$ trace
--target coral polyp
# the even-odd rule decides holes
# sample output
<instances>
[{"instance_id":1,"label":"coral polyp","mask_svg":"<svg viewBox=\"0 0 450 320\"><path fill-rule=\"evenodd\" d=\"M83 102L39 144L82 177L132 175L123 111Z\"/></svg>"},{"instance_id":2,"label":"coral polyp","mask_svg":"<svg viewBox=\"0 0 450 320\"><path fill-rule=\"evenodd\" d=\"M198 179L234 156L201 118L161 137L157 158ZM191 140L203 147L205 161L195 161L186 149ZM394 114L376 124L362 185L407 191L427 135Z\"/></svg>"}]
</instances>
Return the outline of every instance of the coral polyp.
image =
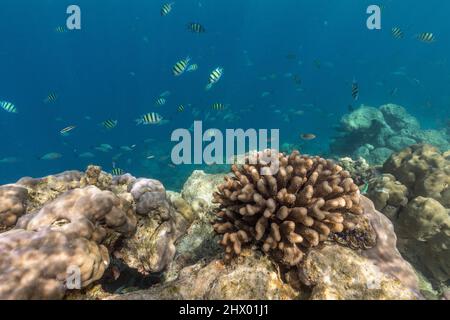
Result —
<instances>
[{"instance_id":1,"label":"coral polyp","mask_svg":"<svg viewBox=\"0 0 450 320\"><path fill-rule=\"evenodd\" d=\"M288 155L279 152L274 158L278 160L279 170L271 175L264 175L260 173L269 168L269 163L261 160L274 151L264 151L256 154L256 162L254 155L245 158L245 164L232 166L232 176L227 176L214 195L215 202L220 204L216 214L218 218L214 225L215 232L224 235L220 243L225 249L225 259L229 260L235 256L240 255L243 245L255 243L281 263L288 266L295 266L303 259L304 253L308 248L315 247L329 238L330 234L353 229L355 225L348 217L362 214L363 210L360 204L360 193L349 172L333 162L319 157L311 157L295 151Z\"/></svg>"}]
</instances>

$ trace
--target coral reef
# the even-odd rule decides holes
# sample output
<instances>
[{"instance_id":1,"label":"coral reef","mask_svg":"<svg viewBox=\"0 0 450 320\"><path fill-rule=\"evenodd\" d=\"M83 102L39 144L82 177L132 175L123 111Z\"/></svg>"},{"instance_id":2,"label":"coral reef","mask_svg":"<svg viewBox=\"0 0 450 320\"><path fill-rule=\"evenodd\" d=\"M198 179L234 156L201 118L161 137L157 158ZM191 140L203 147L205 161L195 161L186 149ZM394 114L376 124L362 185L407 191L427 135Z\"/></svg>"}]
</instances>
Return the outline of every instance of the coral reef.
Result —
<instances>
[{"instance_id":1,"label":"coral reef","mask_svg":"<svg viewBox=\"0 0 450 320\"><path fill-rule=\"evenodd\" d=\"M356 215L362 214L359 189L354 183L348 172L332 162L318 157L303 156L295 151L288 156L280 153L276 155L280 168L275 175L260 175L261 168L269 168L269 165L263 162L264 153L257 153L258 160L247 158L247 163L243 167L232 166L234 177L225 177L225 183L218 187L219 191L214 194L216 202L221 205L217 213L219 219L214 226L216 232L224 235L221 243L225 248L227 259L240 254L242 245L256 241L261 243L264 252L273 254L275 258L284 264L294 266L302 260L305 248L314 247L327 240L331 233L340 233L347 229L352 229L355 225L344 213L350 212Z\"/></svg>"},{"instance_id":2,"label":"coral reef","mask_svg":"<svg viewBox=\"0 0 450 320\"><path fill-rule=\"evenodd\" d=\"M134 216L131 212L122 210L126 207L113 193L91 186L83 189L72 190L46 205L39 211L22 216L13 230L0 234L0 294L0 298L15 299L51 299L62 298L65 292L65 282L68 276L68 269L79 270L82 288L101 278L109 263L108 248L102 244L111 243L106 239L116 238L113 233L129 234L134 231L136 222Z\"/></svg>"},{"instance_id":3,"label":"coral reef","mask_svg":"<svg viewBox=\"0 0 450 320\"><path fill-rule=\"evenodd\" d=\"M144 274L159 272L163 271L172 261L175 255L175 241L186 231L193 219L191 208L183 199L172 197L171 202L167 199L165 187L158 181L151 179L138 179L130 184L128 188L136 204L136 211L139 220L137 230L133 237L124 240L122 248L115 255L119 257L130 267L135 269Z\"/></svg>"},{"instance_id":4,"label":"coral reef","mask_svg":"<svg viewBox=\"0 0 450 320\"><path fill-rule=\"evenodd\" d=\"M221 300L225 299L230 300L291 300L296 298L298 294L292 287L282 281L276 268L267 258L250 251L243 251L247 258L240 263L234 263L230 265L225 265L220 259L216 259L208 263L202 261L184 268L180 271L177 279L163 284L155 286L149 289L112 297L111 299L126 300L157 300L161 299L178 300L182 299L193 300Z\"/></svg>"},{"instance_id":5,"label":"coral reef","mask_svg":"<svg viewBox=\"0 0 450 320\"><path fill-rule=\"evenodd\" d=\"M383 164L386 159L393 153L411 145L419 143L428 143L434 145L442 150L448 150L450 146L449 137L445 130L440 131L436 130L421 130L419 122L402 107L394 104L382 105L379 109L363 105L351 113L343 116L337 129L338 134L330 143L330 152L337 157L350 155L354 158L364 157L371 164Z\"/></svg>"},{"instance_id":6,"label":"coral reef","mask_svg":"<svg viewBox=\"0 0 450 320\"><path fill-rule=\"evenodd\" d=\"M414 145L391 156L382 167L385 174L370 181L368 195L374 202L376 208L386 214L394 224L396 232L399 238L399 248L403 255L438 288L444 288L450 277L450 208L450 152L441 153L436 147L428 145Z\"/></svg>"},{"instance_id":7,"label":"coral reef","mask_svg":"<svg viewBox=\"0 0 450 320\"><path fill-rule=\"evenodd\" d=\"M28 192L26 188L16 185L6 185L4 186L0 186L0 233L14 227L19 217L26 213Z\"/></svg>"},{"instance_id":8,"label":"coral reef","mask_svg":"<svg viewBox=\"0 0 450 320\"><path fill-rule=\"evenodd\" d=\"M310 299L315 300L407 300L418 299L418 295L414 291L403 285L400 281L385 273L370 260L359 255L354 251L344 247L335 245L329 245L309 252L303 264L303 275L312 287L312 291Z\"/></svg>"}]
</instances>

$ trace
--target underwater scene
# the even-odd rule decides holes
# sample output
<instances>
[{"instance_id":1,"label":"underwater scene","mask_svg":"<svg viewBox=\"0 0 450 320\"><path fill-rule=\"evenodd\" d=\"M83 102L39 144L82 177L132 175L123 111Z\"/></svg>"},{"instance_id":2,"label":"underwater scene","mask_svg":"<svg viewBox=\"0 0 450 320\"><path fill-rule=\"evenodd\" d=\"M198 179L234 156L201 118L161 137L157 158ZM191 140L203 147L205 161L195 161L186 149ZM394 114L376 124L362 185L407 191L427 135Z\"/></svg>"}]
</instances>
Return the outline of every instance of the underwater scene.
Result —
<instances>
[{"instance_id":1,"label":"underwater scene","mask_svg":"<svg viewBox=\"0 0 450 320\"><path fill-rule=\"evenodd\" d=\"M129 0L2 0L0 4L0 137L0 300L450 300L450 24L447 20L450 4L444 1L394 0L315 0ZM180 309L180 314L195 314L198 310ZM255 308L249 314L263 314L268 310Z\"/></svg>"}]
</instances>

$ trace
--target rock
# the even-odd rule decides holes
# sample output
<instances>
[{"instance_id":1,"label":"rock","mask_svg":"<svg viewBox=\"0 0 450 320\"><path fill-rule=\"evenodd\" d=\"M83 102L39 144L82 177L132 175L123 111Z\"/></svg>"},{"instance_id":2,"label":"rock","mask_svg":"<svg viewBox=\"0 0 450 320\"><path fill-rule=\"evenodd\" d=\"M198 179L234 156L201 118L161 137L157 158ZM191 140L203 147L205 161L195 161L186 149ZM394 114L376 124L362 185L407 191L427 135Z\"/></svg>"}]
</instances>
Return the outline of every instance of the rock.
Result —
<instances>
[{"instance_id":1,"label":"rock","mask_svg":"<svg viewBox=\"0 0 450 320\"><path fill-rule=\"evenodd\" d=\"M248 251L246 258L229 265L225 265L220 259L215 259L208 263L202 262L187 267L180 271L179 276L176 280L159 285L154 286L149 289L122 295L116 295L111 299L124 300L158 300L162 299L175 300L183 299L190 300L287 300L295 299L299 293L282 281L277 270L267 257Z\"/></svg>"},{"instance_id":2,"label":"rock","mask_svg":"<svg viewBox=\"0 0 450 320\"><path fill-rule=\"evenodd\" d=\"M450 278L450 226L450 186L450 162L449 153L441 153L437 148L430 145L413 145L392 155L383 166L384 175L370 181L368 196L374 201L376 206L392 221L399 238L398 245L399 250L413 265L434 287L439 292Z\"/></svg>"},{"instance_id":3,"label":"rock","mask_svg":"<svg viewBox=\"0 0 450 320\"><path fill-rule=\"evenodd\" d=\"M67 171L56 175L52 175L42 178L36 178L24 177L15 183L28 189L28 204L27 208L29 212L40 209L45 204L57 198L61 194L69 190L75 189L80 187L80 181L84 173L77 171Z\"/></svg>"},{"instance_id":4,"label":"rock","mask_svg":"<svg viewBox=\"0 0 450 320\"><path fill-rule=\"evenodd\" d=\"M377 238L376 245L372 248L362 251L361 255L369 259L384 273L396 278L407 288L411 291L417 294L419 290L418 278L412 266L405 260L403 258L397 248L397 237L392 222L385 216L376 210L372 202L367 197L362 197L362 204L364 208L364 214L369 220L371 225L375 231Z\"/></svg>"},{"instance_id":5,"label":"rock","mask_svg":"<svg viewBox=\"0 0 450 320\"><path fill-rule=\"evenodd\" d=\"M437 201L431 198L425 198L419 196L410 201L406 207L401 210L400 216L398 219L397 224L400 236L407 238L411 238L423 241L427 241L434 236L442 231L447 229L450 230L450 219L449 210L444 207Z\"/></svg>"},{"instance_id":6,"label":"rock","mask_svg":"<svg viewBox=\"0 0 450 320\"><path fill-rule=\"evenodd\" d=\"M417 143L414 139L408 137L402 136L391 136L387 141L387 147L393 150L400 150L404 148L408 147Z\"/></svg>"},{"instance_id":7,"label":"rock","mask_svg":"<svg viewBox=\"0 0 450 320\"><path fill-rule=\"evenodd\" d=\"M183 198L190 204L194 211L200 216L210 213L211 209L215 208L216 206L213 202L213 193L216 189L224 180L225 174L217 174L213 175L205 174L205 172L200 170L195 170L192 174L187 180L183 187L183 189L181 193Z\"/></svg>"},{"instance_id":8,"label":"rock","mask_svg":"<svg viewBox=\"0 0 450 320\"><path fill-rule=\"evenodd\" d=\"M71 275L80 277L78 289L85 287L100 279L109 264L108 248L112 248L119 235L128 235L134 231L136 224L134 215L130 208L111 192L100 190L93 186L82 189L75 189L67 192L44 206L41 210L22 216L13 230L0 234L0 299L59 299L63 297L67 289L65 285Z\"/></svg>"},{"instance_id":9,"label":"rock","mask_svg":"<svg viewBox=\"0 0 450 320\"><path fill-rule=\"evenodd\" d=\"M394 175L388 174L384 174L374 178L369 181L369 185L367 193L368 197L373 201L376 209L381 211L391 219L394 221L398 218L398 214L401 208L407 205L408 201L408 188L395 179Z\"/></svg>"},{"instance_id":10,"label":"rock","mask_svg":"<svg viewBox=\"0 0 450 320\"><path fill-rule=\"evenodd\" d=\"M341 123L342 126L345 130L350 132L370 129L377 123L384 123L383 115L381 111L376 108L366 106L362 106L349 114L347 114L342 118Z\"/></svg>"},{"instance_id":11,"label":"rock","mask_svg":"<svg viewBox=\"0 0 450 320\"><path fill-rule=\"evenodd\" d=\"M16 185L7 185L3 186L0 186L0 233L14 227L19 217L26 213L27 204L28 190L22 186Z\"/></svg>"},{"instance_id":12,"label":"rock","mask_svg":"<svg viewBox=\"0 0 450 320\"><path fill-rule=\"evenodd\" d=\"M136 269L142 274L147 275L151 273L158 273L163 271L170 265L174 258L176 250L175 246L175 242L184 234L194 218L193 212L189 205L178 195L171 193L169 200L164 187L159 181L150 179L139 179L129 186L131 193L136 202L136 211L140 214L137 230L134 236L128 239L124 240L122 248L119 250L117 255L130 267Z\"/></svg>"},{"instance_id":13,"label":"rock","mask_svg":"<svg viewBox=\"0 0 450 320\"><path fill-rule=\"evenodd\" d=\"M401 106L393 104L387 104L380 107L379 109L382 113L384 119L388 124L394 131L398 131L403 129L414 130L420 130L420 125L416 118L409 114L406 109ZM405 147L410 145L406 145Z\"/></svg>"},{"instance_id":14,"label":"rock","mask_svg":"<svg viewBox=\"0 0 450 320\"><path fill-rule=\"evenodd\" d=\"M370 260L359 255L351 249L336 245L326 246L317 250L313 250L308 254L304 263L303 271L304 275L310 282L313 286L310 299L315 300L406 300L417 299L417 295L411 290L395 278L384 273Z\"/></svg>"}]
</instances>

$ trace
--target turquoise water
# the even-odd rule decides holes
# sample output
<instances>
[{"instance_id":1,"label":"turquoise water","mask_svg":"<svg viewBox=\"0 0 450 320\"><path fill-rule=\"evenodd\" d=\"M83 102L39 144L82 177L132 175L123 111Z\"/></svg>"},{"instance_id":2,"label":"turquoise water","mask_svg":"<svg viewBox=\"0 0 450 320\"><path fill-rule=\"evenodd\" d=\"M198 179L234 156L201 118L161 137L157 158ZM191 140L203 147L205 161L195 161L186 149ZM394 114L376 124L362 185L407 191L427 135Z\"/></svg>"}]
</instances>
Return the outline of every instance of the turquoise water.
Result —
<instances>
[{"instance_id":1,"label":"turquoise water","mask_svg":"<svg viewBox=\"0 0 450 320\"><path fill-rule=\"evenodd\" d=\"M47 1L3 0L0 5L0 71L0 101L12 102L18 110L17 114L0 109L0 184L12 182L24 176L41 176L71 169L83 170L90 163L101 165L107 172L116 167L137 176L147 176L159 179L170 189L178 189L193 169L204 168L209 171L224 170L221 166L172 166L170 156L174 143L169 140L175 128L189 128L195 120L204 120L204 128L280 128L281 143L293 143L307 153L327 155L336 125L352 104L355 108L362 104L376 107L391 102L401 105L420 120L423 128L440 129L448 125L450 98L450 44L449 3L437 0L423 1L367 1L345 0L338 1L266 0L175 0L171 12L164 17L159 13L165 1L81 0L75 2L81 8L81 30L56 31L56 27L65 27L69 1ZM371 3L382 7L382 30L368 30L366 9ZM157 112L169 122L163 125L137 126L134 120L149 112ZM188 56L199 68L175 78L172 72L173 65ZM210 74L215 67L224 67L223 77L208 91L204 90ZM201 23L207 32L199 34L189 32L185 26L191 22ZM421 42L415 36L424 32L432 32L437 40L432 43ZM117 127L108 130L99 124L107 119L118 120ZM352 80L357 81L359 90L358 102L351 97ZM399 26L404 34L403 39L395 39L390 30ZM228 108L218 112L210 108L213 103L224 103ZM154 105L161 94L168 91L164 106ZM315 140L301 140L300 134L315 133ZM48 153L58 153L57 159L47 160L41 158ZM65 137L59 131L70 126L76 127ZM52 92L57 97L55 101L43 102ZM105 150L98 150L101 144L111 145ZM177 111L180 104L185 107L183 112Z\"/></svg>"}]
</instances>

